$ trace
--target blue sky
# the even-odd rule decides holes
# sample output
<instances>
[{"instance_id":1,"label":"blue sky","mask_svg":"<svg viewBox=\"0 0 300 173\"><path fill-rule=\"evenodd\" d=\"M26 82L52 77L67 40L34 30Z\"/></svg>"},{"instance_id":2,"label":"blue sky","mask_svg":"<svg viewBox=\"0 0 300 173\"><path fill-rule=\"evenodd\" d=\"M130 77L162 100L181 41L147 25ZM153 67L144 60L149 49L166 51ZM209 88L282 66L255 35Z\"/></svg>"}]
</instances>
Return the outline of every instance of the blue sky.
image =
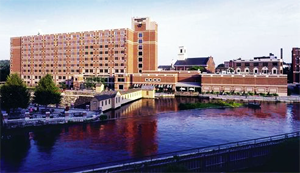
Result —
<instances>
[{"instance_id":1,"label":"blue sky","mask_svg":"<svg viewBox=\"0 0 300 173\"><path fill-rule=\"evenodd\" d=\"M157 22L159 27L158 36L158 40L159 64L170 64L172 59L176 60L178 52L178 46L184 45L187 49L188 57L213 56L217 65L226 60L240 58L249 59L255 56L265 56L272 52L279 57L280 53L280 48L284 48L284 59L287 63L291 61L291 51L292 47L300 47L300 0L294 0L177 0L149 0L145 1L137 0L128 1L114 0L6 0L0 0L0 59L9 59L10 45L10 37L17 36L34 35L41 31L42 34L81 31L96 30L119 28L131 28L131 16L145 17L146 16Z\"/></svg>"}]
</instances>

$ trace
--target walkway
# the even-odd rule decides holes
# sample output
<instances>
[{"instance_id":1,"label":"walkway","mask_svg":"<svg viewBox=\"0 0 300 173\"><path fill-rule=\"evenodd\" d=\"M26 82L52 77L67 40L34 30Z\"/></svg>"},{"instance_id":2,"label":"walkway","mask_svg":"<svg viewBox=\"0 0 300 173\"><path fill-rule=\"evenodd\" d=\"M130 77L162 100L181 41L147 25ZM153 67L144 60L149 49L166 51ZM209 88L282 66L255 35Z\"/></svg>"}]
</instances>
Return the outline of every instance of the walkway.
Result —
<instances>
[{"instance_id":1,"label":"walkway","mask_svg":"<svg viewBox=\"0 0 300 173\"><path fill-rule=\"evenodd\" d=\"M201 94L198 96L203 97L209 97L210 99L214 99L231 100L236 100L248 102L249 101L261 101L278 102L284 102L291 103L296 102L300 103L300 96L283 96L271 97L253 96L246 96L228 95L224 95L206 94Z\"/></svg>"}]
</instances>

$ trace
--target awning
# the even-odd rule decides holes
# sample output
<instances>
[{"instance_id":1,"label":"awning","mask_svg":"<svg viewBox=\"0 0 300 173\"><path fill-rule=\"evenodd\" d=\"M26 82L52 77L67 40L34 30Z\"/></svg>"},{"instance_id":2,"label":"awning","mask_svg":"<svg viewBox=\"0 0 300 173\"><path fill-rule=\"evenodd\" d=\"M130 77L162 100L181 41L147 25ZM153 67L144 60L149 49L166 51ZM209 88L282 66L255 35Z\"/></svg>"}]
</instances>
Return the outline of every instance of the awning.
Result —
<instances>
[{"instance_id":1,"label":"awning","mask_svg":"<svg viewBox=\"0 0 300 173\"><path fill-rule=\"evenodd\" d=\"M176 87L191 87L200 88L201 87L200 82L177 82L176 85Z\"/></svg>"}]
</instances>

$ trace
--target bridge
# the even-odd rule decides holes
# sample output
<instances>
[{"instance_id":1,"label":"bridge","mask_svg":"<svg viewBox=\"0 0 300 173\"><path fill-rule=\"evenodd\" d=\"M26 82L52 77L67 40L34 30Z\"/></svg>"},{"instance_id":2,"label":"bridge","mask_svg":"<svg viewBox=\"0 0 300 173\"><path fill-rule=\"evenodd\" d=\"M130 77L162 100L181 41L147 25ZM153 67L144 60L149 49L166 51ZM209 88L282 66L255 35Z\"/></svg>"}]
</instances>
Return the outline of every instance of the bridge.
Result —
<instances>
[{"instance_id":1,"label":"bridge","mask_svg":"<svg viewBox=\"0 0 300 173\"><path fill-rule=\"evenodd\" d=\"M270 154L272 154L272 150L276 146L291 139L295 139L300 138L300 131L295 132L260 138L227 143L223 144L178 151L148 156L141 158L122 160L112 162L108 162L90 165L55 171L53 172L164 172L165 168L170 165L179 165L190 171L196 172L227 171L234 171L247 169L263 165Z\"/></svg>"}]
</instances>

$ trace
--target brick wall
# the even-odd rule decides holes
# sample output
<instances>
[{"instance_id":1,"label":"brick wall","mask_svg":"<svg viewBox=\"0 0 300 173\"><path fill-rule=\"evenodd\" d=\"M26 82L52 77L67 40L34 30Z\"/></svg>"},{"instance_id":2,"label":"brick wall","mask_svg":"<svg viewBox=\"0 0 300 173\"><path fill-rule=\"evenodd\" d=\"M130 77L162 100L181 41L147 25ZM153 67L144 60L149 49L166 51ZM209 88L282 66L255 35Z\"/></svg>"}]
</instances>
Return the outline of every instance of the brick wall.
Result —
<instances>
[{"instance_id":1,"label":"brick wall","mask_svg":"<svg viewBox=\"0 0 300 173\"><path fill-rule=\"evenodd\" d=\"M282 96L286 96L287 94L287 76L285 75L222 75L216 74L208 75L202 74L201 77L202 92L212 91L216 92L223 91L228 92L232 91L239 92L247 92L268 93L277 93Z\"/></svg>"}]
</instances>

